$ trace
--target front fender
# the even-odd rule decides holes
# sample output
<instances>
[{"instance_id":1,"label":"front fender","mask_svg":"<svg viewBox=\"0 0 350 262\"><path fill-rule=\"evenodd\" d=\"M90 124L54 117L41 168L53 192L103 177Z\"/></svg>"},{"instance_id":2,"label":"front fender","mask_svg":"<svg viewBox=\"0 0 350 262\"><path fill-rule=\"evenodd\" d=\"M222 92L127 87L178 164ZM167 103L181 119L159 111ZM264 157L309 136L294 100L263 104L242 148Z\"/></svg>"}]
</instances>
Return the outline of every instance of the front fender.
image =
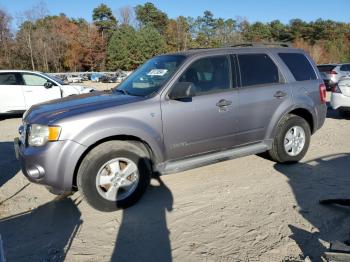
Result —
<instances>
[{"instance_id":1,"label":"front fender","mask_svg":"<svg viewBox=\"0 0 350 262\"><path fill-rule=\"evenodd\" d=\"M100 141L109 138L117 136L132 136L147 143L151 149L155 157L154 161L157 163L164 161L163 157L164 147L162 132L161 121L160 117L158 118L150 116L144 115L144 117L140 111L139 119L125 117L101 118L97 121L92 121L95 119L90 119L90 121L82 120L72 121L67 128L67 126L63 126L62 130L65 131L60 138L64 139L69 139L89 148Z\"/></svg>"},{"instance_id":2,"label":"front fender","mask_svg":"<svg viewBox=\"0 0 350 262\"><path fill-rule=\"evenodd\" d=\"M162 156L164 151L162 137L161 133L160 133L149 125L146 124L140 121L131 121L128 119L118 119L118 127L109 126L105 123L96 123L86 130L90 134L78 142L89 147L94 144L103 139L115 136L122 136L124 135L136 137L148 144L152 150L156 158L156 162L163 162ZM105 127L102 129L97 129L95 128L100 125Z\"/></svg>"}]
</instances>

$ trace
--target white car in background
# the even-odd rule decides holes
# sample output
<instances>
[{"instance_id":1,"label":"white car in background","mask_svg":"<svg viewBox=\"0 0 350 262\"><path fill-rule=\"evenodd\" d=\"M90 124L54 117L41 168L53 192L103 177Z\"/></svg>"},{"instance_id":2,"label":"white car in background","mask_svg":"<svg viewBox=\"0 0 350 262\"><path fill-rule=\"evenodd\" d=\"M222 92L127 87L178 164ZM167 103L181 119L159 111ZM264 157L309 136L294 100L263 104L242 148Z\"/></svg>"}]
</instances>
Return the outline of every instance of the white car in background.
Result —
<instances>
[{"instance_id":1,"label":"white car in background","mask_svg":"<svg viewBox=\"0 0 350 262\"><path fill-rule=\"evenodd\" d=\"M350 77L345 77L347 78L341 78L338 83L332 88L331 101L331 105L333 109L337 110L341 113L348 115L350 115Z\"/></svg>"},{"instance_id":2,"label":"white car in background","mask_svg":"<svg viewBox=\"0 0 350 262\"><path fill-rule=\"evenodd\" d=\"M73 75L74 76L69 76L67 77L67 81L70 83L82 83L83 80L82 77L77 76Z\"/></svg>"},{"instance_id":3,"label":"white car in background","mask_svg":"<svg viewBox=\"0 0 350 262\"><path fill-rule=\"evenodd\" d=\"M0 70L0 114L21 113L30 108L32 105L72 95L82 94L91 92L93 89L80 86L70 85L65 84L62 80L46 74L45 73L21 70Z\"/></svg>"}]
</instances>

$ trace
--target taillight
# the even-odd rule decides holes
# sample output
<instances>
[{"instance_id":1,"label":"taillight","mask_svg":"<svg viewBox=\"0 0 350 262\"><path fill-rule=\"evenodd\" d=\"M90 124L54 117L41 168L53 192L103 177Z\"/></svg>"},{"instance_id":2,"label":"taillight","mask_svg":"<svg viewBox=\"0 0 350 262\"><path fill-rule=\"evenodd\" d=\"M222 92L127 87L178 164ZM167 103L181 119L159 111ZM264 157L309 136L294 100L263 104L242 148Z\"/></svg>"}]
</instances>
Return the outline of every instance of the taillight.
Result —
<instances>
[{"instance_id":1,"label":"taillight","mask_svg":"<svg viewBox=\"0 0 350 262\"><path fill-rule=\"evenodd\" d=\"M333 71L330 72L330 74L335 75L339 74L337 72L333 70Z\"/></svg>"},{"instance_id":2,"label":"taillight","mask_svg":"<svg viewBox=\"0 0 350 262\"><path fill-rule=\"evenodd\" d=\"M326 91L326 87L325 84L320 84L319 86L320 100L322 104L326 103L326 93L327 95Z\"/></svg>"},{"instance_id":3,"label":"taillight","mask_svg":"<svg viewBox=\"0 0 350 262\"><path fill-rule=\"evenodd\" d=\"M335 87L332 88L332 92L335 93L342 93L341 90L337 84L333 86Z\"/></svg>"}]
</instances>

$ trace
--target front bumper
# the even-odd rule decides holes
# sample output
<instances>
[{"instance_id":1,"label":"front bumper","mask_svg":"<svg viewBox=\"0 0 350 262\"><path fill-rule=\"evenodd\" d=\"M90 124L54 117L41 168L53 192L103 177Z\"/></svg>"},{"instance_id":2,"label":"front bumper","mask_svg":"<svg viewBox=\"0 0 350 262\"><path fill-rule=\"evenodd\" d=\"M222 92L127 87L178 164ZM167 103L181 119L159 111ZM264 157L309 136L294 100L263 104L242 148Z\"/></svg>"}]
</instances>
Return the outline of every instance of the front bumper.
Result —
<instances>
[{"instance_id":1,"label":"front bumper","mask_svg":"<svg viewBox=\"0 0 350 262\"><path fill-rule=\"evenodd\" d=\"M332 93L331 100L331 104L332 108L336 110L342 108L348 108L350 111L350 97L344 95L340 93Z\"/></svg>"},{"instance_id":2,"label":"front bumper","mask_svg":"<svg viewBox=\"0 0 350 262\"><path fill-rule=\"evenodd\" d=\"M21 168L24 175L32 182L48 186L58 191L72 191L74 172L80 158L86 149L86 147L80 144L70 140L62 141L50 142L41 147L25 147L17 137L14 141L16 156L20 162Z\"/></svg>"}]
</instances>

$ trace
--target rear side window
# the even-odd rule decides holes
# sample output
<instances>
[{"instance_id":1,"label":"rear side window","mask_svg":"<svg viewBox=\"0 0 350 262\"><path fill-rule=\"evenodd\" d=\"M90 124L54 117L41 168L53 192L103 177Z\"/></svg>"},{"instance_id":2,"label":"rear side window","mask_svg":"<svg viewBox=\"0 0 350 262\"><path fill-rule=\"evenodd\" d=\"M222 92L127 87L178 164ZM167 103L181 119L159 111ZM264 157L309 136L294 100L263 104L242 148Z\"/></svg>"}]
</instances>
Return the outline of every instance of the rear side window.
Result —
<instances>
[{"instance_id":1,"label":"rear side window","mask_svg":"<svg viewBox=\"0 0 350 262\"><path fill-rule=\"evenodd\" d=\"M21 85L20 81L18 79L18 74L16 73L0 73L0 85Z\"/></svg>"},{"instance_id":2,"label":"rear side window","mask_svg":"<svg viewBox=\"0 0 350 262\"><path fill-rule=\"evenodd\" d=\"M313 80L317 79L316 74L312 66L307 58L303 54L299 53L279 53L280 57L287 66L293 75L296 81L300 81Z\"/></svg>"},{"instance_id":3,"label":"rear side window","mask_svg":"<svg viewBox=\"0 0 350 262\"><path fill-rule=\"evenodd\" d=\"M242 86L246 86L261 85L269 84L280 83L280 76L278 68L269 56L265 54L241 54L237 55L239 63L240 70L241 76L241 82Z\"/></svg>"}]
</instances>

